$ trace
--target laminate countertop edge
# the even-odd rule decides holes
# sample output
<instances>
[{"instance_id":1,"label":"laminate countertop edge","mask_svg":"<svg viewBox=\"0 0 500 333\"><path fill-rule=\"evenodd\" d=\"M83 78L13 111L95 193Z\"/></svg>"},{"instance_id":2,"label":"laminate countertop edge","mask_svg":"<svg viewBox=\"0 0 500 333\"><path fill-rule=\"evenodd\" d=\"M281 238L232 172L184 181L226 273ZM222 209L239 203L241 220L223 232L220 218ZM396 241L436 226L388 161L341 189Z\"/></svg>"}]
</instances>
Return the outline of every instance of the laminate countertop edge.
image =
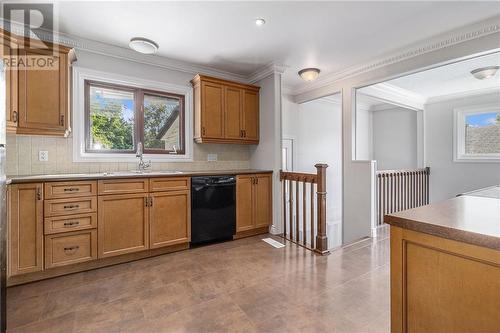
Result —
<instances>
[{"instance_id":1,"label":"laminate countertop edge","mask_svg":"<svg viewBox=\"0 0 500 333\"><path fill-rule=\"evenodd\" d=\"M496 250L500 250L500 199L468 196L463 196L436 203L384 216L384 221L390 225L443 238L478 246Z\"/></svg>"},{"instance_id":2,"label":"laminate countertop edge","mask_svg":"<svg viewBox=\"0 0 500 333\"><path fill-rule=\"evenodd\" d=\"M176 172L154 171L142 173L138 173L123 171L96 173L54 174L33 175L21 176L7 176L6 181L7 185L11 184L15 184L39 182L69 181L90 180L135 178L148 178L171 177L185 177L206 176L229 175L262 174L273 173L273 170L247 169L243 169L241 170L221 170L199 171L180 171Z\"/></svg>"}]
</instances>

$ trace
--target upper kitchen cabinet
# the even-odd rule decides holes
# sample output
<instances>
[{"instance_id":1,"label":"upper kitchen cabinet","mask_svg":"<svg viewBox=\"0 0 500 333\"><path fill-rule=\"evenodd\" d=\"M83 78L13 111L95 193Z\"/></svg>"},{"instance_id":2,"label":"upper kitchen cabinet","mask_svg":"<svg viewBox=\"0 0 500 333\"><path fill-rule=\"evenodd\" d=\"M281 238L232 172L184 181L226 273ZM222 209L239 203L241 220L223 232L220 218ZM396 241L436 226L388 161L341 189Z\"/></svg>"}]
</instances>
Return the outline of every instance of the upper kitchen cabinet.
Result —
<instances>
[{"instance_id":1,"label":"upper kitchen cabinet","mask_svg":"<svg viewBox=\"0 0 500 333\"><path fill-rule=\"evenodd\" d=\"M48 47L44 44L30 40L30 43L19 37L6 38L2 38L4 45L2 58L6 72L5 79L7 96L6 109L7 131L11 133L41 135L65 136L69 134L69 57L70 49L63 46L52 44Z\"/></svg>"},{"instance_id":2,"label":"upper kitchen cabinet","mask_svg":"<svg viewBox=\"0 0 500 333\"><path fill-rule=\"evenodd\" d=\"M195 123L194 135L195 141L199 143L222 143L245 144L259 144L259 87L251 85L246 85L238 83L201 75L198 75L191 81L194 88L194 125Z\"/></svg>"},{"instance_id":3,"label":"upper kitchen cabinet","mask_svg":"<svg viewBox=\"0 0 500 333\"><path fill-rule=\"evenodd\" d=\"M0 73L1 77L0 84L1 85L0 89L4 90L6 98L4 108L5 106L6 118L6 129L8 133L15 132L17 127L18 109L17 110L18 101L17 90L18 83L17 79L18 77L16 68L10 65L10 59L17 59L17 50L15 42L2 30L0 30L0 51L2 57L0 61Z\"/></svg>"}]
</instances>

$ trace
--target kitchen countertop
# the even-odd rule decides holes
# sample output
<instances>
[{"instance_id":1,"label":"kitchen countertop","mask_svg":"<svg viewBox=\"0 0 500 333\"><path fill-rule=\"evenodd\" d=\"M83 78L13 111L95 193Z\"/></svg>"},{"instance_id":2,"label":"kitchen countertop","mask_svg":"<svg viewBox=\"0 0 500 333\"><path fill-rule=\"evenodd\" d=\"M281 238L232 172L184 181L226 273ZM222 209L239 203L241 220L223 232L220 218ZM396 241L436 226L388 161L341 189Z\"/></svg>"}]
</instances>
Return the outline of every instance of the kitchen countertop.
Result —
<instances>
[{"instance_id":1,"label":"kitchen countertop","mask_svg":"<svg viewBox=\"0 0 500 333\"><path fill-rule=\"evenodd\" d=\"M58 181L67 181L97 179L131 178L147 177L164 177L187 176L201 176L224 175L252 174L265 173L271 173L273 170L247 169L240 170L221 170L199 171L148 171L140 173L132 171L118 171L114 172L92 173L59 174L30 175L24 176L7 176L7 184L11 184L37 182Z\"/></svg>"},{"instance_id":2,"label":"kitchen countertop","mask_svg":"<svg viewBox=\"0 0 500 333\"><path fill-rule=\"evenodd\" d=\"M500 250L500 186L494 186L485 189L466 193L458 197L441 202L428 205L392 214L385 217L385 221L390 225L449 239L489 248Z\"/></svg>"}]
</instances>

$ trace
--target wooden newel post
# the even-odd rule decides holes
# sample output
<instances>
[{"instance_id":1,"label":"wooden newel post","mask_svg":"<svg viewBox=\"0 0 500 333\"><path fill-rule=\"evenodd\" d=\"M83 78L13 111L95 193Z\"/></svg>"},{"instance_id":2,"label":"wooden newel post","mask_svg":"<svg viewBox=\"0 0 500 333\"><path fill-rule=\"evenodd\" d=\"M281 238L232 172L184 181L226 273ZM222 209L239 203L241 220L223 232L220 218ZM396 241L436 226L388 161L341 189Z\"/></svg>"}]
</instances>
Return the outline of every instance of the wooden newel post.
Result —
<instances>
[{"instance_id":1,"label":"wooden newel post","mask_svg":"<svg viewBox=\"0 0 500 333\"><path fill-rule=\"evenodd\" d=\"M315 166L317 170L317 227L316 246L314 251L322 255L326 255L329 254L328 245L328 241L326 233L326 168L329 166L326 164L316 164Z\"/></svg>"}]
</instances>

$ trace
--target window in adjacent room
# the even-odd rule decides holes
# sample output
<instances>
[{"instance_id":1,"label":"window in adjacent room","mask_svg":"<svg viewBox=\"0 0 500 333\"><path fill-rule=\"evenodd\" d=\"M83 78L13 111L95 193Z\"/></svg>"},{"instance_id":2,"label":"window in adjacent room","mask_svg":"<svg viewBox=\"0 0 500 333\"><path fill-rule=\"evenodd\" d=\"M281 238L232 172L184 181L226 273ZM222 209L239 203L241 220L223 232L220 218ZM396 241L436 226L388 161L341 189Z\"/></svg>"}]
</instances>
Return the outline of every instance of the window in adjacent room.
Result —
<instances>
[{"instance_id":1,"label":"window in adjacent room","mask_svg":"<svg viewBox=\"0 0 500 333\"><path fill-rule=\"evenodd\" d=\"M481 160L489 161L494 160L500 160L500 106L494 105L486 106L471 108L459 109L455 110L455 161L461 161L472 160L476 161Z\"/></svg>"},{"instance_id":2,"label":"window in adjacent room","mask_svg":"<svg viewBox=\"0 0 500 333\"><path fill-rule=\"evenodd\" d=\"M137 88L92 81L85 81L85 138L86 144L85 151L91 153L135 153L138 142L142 142L144 149L144 153L155 154L184 154L185 150L184 143L184 96L160 91L153 91Z\"/></svg>"}]
</instances>

